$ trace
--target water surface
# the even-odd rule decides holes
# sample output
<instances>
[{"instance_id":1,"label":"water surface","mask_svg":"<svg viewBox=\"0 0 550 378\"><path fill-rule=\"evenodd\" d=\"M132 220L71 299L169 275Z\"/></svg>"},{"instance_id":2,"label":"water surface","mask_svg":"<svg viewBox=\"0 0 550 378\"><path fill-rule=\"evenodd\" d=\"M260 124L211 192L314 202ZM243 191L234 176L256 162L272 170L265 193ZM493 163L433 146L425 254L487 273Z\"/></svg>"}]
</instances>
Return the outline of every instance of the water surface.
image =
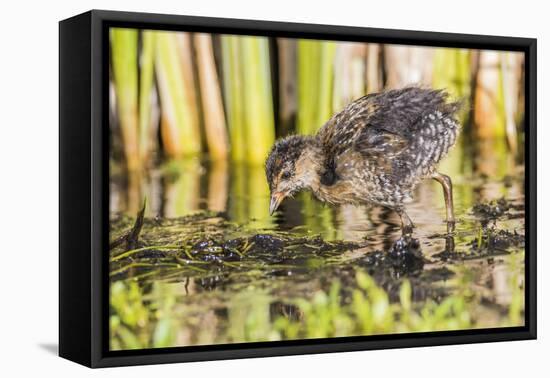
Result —
<instances>
[{"instance_id":1,"label":"water surface","mask_svg":"<svg viewBox=\"0 0 550 378\"><path fill-rule=\"evenodd\" d=\"M137 240L119 245L111 251L111 349L120 349L276 340L292 338L345 336L386 333L497 327L523 324L524 280L524 178L522 165L495 153L498 146L478 146L472 159L466 149L456 149L440 169L453 177L457 228L452 237L446 234L442 188L434 181L425 181L417 189L414 202L406 208L416 226L412 240L402 240L398 215L383 207L325 206L306 193L285 201L274 217L268 216L269 196L263 168L211 162L198 159L179 162L163 162L142 177L124 177L112 168L110 191L111 241L129 232L146 197L145 219Z\"/></svg>"}]
</instances>

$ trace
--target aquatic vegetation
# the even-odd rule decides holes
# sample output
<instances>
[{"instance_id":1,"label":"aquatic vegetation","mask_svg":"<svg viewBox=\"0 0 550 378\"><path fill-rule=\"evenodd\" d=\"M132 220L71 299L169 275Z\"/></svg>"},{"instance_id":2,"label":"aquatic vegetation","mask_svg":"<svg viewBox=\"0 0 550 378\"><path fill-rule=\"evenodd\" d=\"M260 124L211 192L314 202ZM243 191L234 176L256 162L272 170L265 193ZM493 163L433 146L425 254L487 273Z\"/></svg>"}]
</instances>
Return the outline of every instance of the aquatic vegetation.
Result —
<instances>
[{"instance_id":1,"label":"aquatic vegetation","mask_svg":"<svg viewBox=\"0 0 550 378\"><path fill-rule=\"evenodd\" d=\"M232 145L231 152L234 161L245 161L254 165L260 165L264 163L265 158L275 139L275 124L270 73L269 48L269 42L267 38L261 37L248 37L229 36L223 35L221 39L223 61L223 77L225 90L224 94L228 116L230 139Z\"/></svg>"},{"instance_id":2,"label":"aquatic vegetation","mask_svg":"<svg viewBox=\"0 0 550 378\"><path fill-rule=\"evenodd\" d=\"M155 136L158 129L158 125L159 113L156 108L156 90L154 84L155 33L151 31L142 31L142 46L140 56L139 96L139 152L141 164L146 165L150 160L152 155L158 148Z\"/></svg>"},{"instance_id":3,"label":"aquatic vegetation","mask_svg":"<svg viewBox=\"0 0 550 378\"><path fill-rule=\"evenodd\" d=\"M420 305L413 305L411 283L407 280L402 282L399 293L400 302L391 303L387 292L377 285L373 278L360 271L356 273L357 288L352 291L350 303L342 305L343 298L340 294L341 285L337 282L333 283L328 292L320 291L316 292L311 301L301 300L296 301L297 305L301 312L301 317L299 321L280 316L276 321L275 326L286 338L319 338L396 333L405 332L425 332L443 330L468 329L476 326L471 317L471 306L462 295L449 296L440 303L429 301Z\"/></svg>"},{"instance_id":4,"label":"aquatic vegetation","mask_svg":"<svg viewBox=\"0 0 550 378\"><path fill-rule=\"evenodd\" d=\"M111 108L114 124L113 159L123 162L129 171L147 168L157 153L174 158L193 156L204 150L203 141L208 147L206 153L215 160L225 159L230 148L232 160L257 165L262 163L275 137L292 133L313 134L335 113L348 103L364 95L384 89L416 84L445 89L465 104L459 117L469 137L504 142L505 151L519 159L519 143L523 137L523 57L517 53L445 48L436 48L300 39L293 39L113 28L110 35L111 59Z\"/></svg>"},{"instance_id":5,"label":"aquatic vegetation","mask_svg":"<svg viewBox=\"0 0 550 378\"><path fill-rule=\"evenodd\" d=\"M144 217L144 210L136 218L120 215L111 218L112 248L110 254L111 304L111 348L118 349L332 337L497 327L522 325L524 308L524 236L521 232L523 209L521 201L509 199L493 201L485 201L464 209L458 201L460 212L456 236L451 240L443 234L421 232L438 228L432 224L419 223L416 238L399 238L399 228L388 228L379 240L370 233L353 241L342 241L340 232L333 231L335 218L320 219L316 202L304 202L309 226L283 227L276 223L263 223L262 215L246 210L243 214L197 210L183 217ZM485 223L486 213L491 214L491 222ZM508 210L494 212L495 205ZM319 235L310 230L326 230ZM348 230L354 224L343 223Z\"/></svg>"},{"instance_id":6,"label":"aquatic vegetation","mask_svg":"<svg viewBox=\"0 0 550 378\"><path fill-rule=\"evenodd\" d=\"M332 91L334 59L336 48L336 43L332 42L300 39L297 43L297 72L298 106L296 130L301 134L313 134L329 119L332 114Z\"/></svg>"},{"instance_id":7,"label":"aquatic vegetation","mask_svg":"<svg viewBox=\"0 0 550 378\"><path fill-rule=\"evenodd\" d=\"M243 79L242 67L240 49L240 44L238 38L230 36L221 36L221 50L223 58L223 66L222 64L224 97L231 148L231 156L233 160L238 162L245 161L246 155L245 144L246 140L244 103L241 98L242 93Z\"/></svg>"},{"instance_id":8,"label":"aquatic vegetation","mask_svg":"<svg viewBox=\"0 0 550 378\"><path fill-rule=\"evenodd\" d=\"M524 324L525 231L524 172L521 144L523 129L523 55L503 52L328 41L112 28L110 36L110 242L109 261L110 293L110 348L127 349L415 332L513 326ZM424 183L416 189L414 202L406 206L416 225L412 238L401 238L398 217L381 207L326 207L304 192L285 202L273 218L269 216L269 191L262 166L275 138L293 133L312 134L343 106L361 95L413 83L445 89L465 103L460 116L463 131L455 147L439 168L453 177L457 229L453 235L444 234L444 209L437 183Z\"/></svg>"},{"instance_id":9,"label":"aquatic vegetation","mask_svg":"<svg viewBox=\"0 0 550 378\"><path fill-rule=\"evenodd\" d=\"M171 32L155 31L156 42L155 65L162 110L161 121L161 133L164 149L167 155L174 158L196 155L201 151L201 139L199 127L198 108L194 88L194 77L189 63L186 59L191 51L190 43L185 43L189 36L184 34Z\"/></svg>"},{"instance_id":10,"label":"aquatic vegetation","mask_svg":"<svg viewBox=\"0 0 550 378\"><path fill-rule=\"evenodd\" d=\"M392 301L390 294L377 284L375 280L365 272L358 270L355 275L355 286L345 289L338 280L333 281L328 290L316 290L309 299L288 297L284 303L273 302L274 298L264 289L257 289L251 286L234 295L227 309L227 317L216 315L220 311L208 312L206 317L191 304L179 303L178 296L174 292L176 285L156 281L149 294L134 281L126 283L118 282L111 286L111 348L124 349L181 345L208 343L267 341L303 338L320 338L412 332L427 332L479 328L495 326L511 326L523 324L523 308L522 291L517 283L517 275L512 276L510 284L513 288L512 300L508 312L501 317L500 324L494 324L476 314L482 297L472 292L466 285L456 293L437 301L430 299L420 303L415 302L411 282L406 279L401 282L397 301ZM203 328L204 322L212 323L215 328ZM181 334L185 335L187 342L177 341ZM276 312L277 307L284 310Z\"/></svg>"},{"instance_id":11,"label":"aquatic vegetation","mask_svg":"<svg viewBox=\"0 0 550 378\"><path fill-rule=\"evenodd\" d=\"M136 169L140 164L138 141L138 70L137 62L138 60L137 54L138 48L138 31L133 29L124 29L119 28L111 30L110 35L112 58L112 62L114 85L116 93L116 105L122 138L122 144L127 166L129 170Z\"/></svg>"},{"instance_id":12,"label":"aquatic vegetation","mask_svg":"<svg viewBox=\"0 0 550 378\"><path fill-rule=\"evenodd\" d=\"M197 66L201 92L202 107L208 111L203 112L204 126L208 148L209 155L216 160L226 159L229 147L220 85L216 68L211 35L203 33L194 34L194 40L197 53Z\"/></svg>"},{"instance_id":13,"label":"aquatic vegetation","mask_svg":"<svg viewBox=\"0 0 550 378\"><path fill-rule=\"evenodd\" d=\"M246 128L246 140L247 162L256 165L263 165L267 154L273 144L275 137L275 125L272 98L272 90L270 74L269 41L266 37L241 37L241 52L243 59L244 82L243 85L243 96L242 100L245 104Z\"/></svg>"}]
</instances>

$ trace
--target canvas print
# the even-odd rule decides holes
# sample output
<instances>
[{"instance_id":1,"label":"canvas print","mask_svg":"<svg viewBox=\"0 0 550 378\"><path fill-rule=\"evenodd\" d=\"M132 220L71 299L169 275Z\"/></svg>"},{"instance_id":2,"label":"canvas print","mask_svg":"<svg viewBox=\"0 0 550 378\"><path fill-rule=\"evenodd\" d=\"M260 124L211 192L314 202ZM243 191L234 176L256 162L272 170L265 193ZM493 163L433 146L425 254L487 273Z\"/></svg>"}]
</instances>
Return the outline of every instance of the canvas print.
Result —
<instances>
[{"instance_id":1,"label":"canvas print","mask_svg":"<svg viewBox=\"0 0 550 378\"><path fill-rule=\"evenodd\" d=\"M136 29L110 27L109 36L109 250L105 252L109 270L109 349L122 350L466 330L524 326L525 243L524 54L517 52L325 40Z\"/></svg>"}]
</instances>

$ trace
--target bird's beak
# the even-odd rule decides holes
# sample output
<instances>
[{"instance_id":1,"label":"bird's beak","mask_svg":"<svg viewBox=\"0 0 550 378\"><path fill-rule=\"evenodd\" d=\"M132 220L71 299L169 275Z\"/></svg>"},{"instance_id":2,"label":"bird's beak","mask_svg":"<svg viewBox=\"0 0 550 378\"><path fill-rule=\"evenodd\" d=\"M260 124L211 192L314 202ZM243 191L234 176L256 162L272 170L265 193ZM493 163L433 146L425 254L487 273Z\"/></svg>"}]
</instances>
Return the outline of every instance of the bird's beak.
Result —
<instances>
[{"instance_id":1,"label":"bird's beak","mask_svg":"<svg viewBox=\"0 0 550 378\"><path fill-rule=\"evenodd\" d=\"M271 216L275 212L285 197L285 194L281 192L273 192L271 196L270 207L269 211Z\"/></svg>"}]
</instances>

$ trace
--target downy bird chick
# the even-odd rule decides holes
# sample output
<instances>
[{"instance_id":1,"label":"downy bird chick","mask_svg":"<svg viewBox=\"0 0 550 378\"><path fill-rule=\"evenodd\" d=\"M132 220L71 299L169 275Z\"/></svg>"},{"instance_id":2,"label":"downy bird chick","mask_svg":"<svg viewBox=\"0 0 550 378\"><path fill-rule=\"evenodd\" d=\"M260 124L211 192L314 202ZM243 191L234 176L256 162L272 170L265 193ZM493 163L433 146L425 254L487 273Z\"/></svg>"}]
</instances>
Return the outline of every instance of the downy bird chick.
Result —
<instances>
[{"instance_id":1,"label":"downy bird chick","mask_svg":"<svg viewBox=\"0 0 550 378\"><path fill-rule=\"evenodd\" d=\"M448 101L448 95L445 91L410 87L365 95L349 104L340 112L336 114L313 136L294 135L278 140L273 147L266 161L266 175L271 193L270 214L274 213L284 199L304 190L309 190L321 201L331 204L376 204L392 209L400 216L403 234L410 234L414 226L403 206L412 200L413 191L419 182L427 178L434 179L442 185L446 208L447 228L449 233L453 231L455 222L453 210L452 184L450 178L436 170L437 165L454 145L460 130L456 115L460 104Z\"/></svg>"}]
</instances>

